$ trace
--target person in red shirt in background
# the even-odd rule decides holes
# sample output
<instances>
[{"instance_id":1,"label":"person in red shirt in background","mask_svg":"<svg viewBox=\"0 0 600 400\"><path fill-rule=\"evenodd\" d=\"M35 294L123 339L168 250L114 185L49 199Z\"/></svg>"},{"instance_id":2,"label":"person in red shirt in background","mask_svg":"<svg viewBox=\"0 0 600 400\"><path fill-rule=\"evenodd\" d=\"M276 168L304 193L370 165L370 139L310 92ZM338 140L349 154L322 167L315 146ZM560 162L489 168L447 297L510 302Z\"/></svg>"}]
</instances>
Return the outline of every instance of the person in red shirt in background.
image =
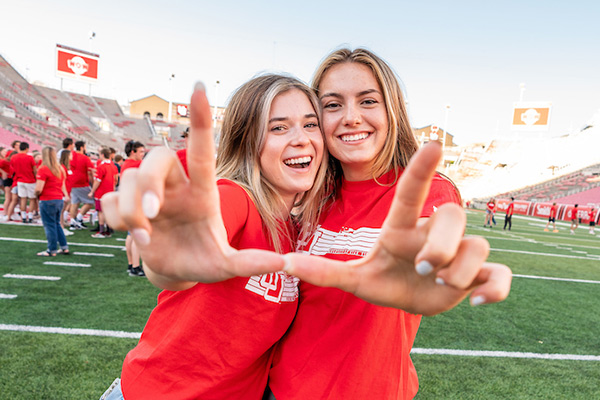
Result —
<instances>
[{"instance_id":1,"label":"person in red shirt in background","mask_svg":"<svg viewBox=\"0 0 600 400\"><path fill-rule=\"evenodd\" d=\"M10 164L15 174L14 179L17 185L17 193L20 200L20 206L22 222L27 223L31 223L33 218L33 210L37 208L37 199L35 194L36 176L37 168L33 156L28 153L30 145L26 142L21 142L19 146L19 153L12 156ZM29 209L27 209L27 201L29 198Z\"/></svg>"},{"instance_id":2,"label":"person in red shirt in background","mask_svg":"<svg viewBox=\"0 0 600 400\"><path fill-rule=\"evenodd\" d=\"M559 231L556 228L556 220L557 206L555 201L551 206L548 221L545 227L544 231L549 231L548 227L551 222L553 225L553 232L555 233Z\"/></svg>"},{"instance_id":3,"label":"person in red shirt in background","mask_svg":"<svg viewBox=\"0 0 600 400\"><path fill-rule=\"evenodd\" d=\"M182 165L187 176L188 175L189 175L188 171L187 162L187 149L189 133L189 127L187 127L183 132L181 136L185 141L185 148L181 149L176 152L176 154Z\"/></svg>"},{"instance_id":4,"label":"person in red shirt in background","mask_svg":"<svg viewBox=\"0 0 600 400\"><path fill-rule=\"evenodd\" d=\"M596 213L594 207L591 207L591 209L589 213L590 217L589 224L590 228L589 232L590 234L594 234L595 233L596 217Z\"/></svg>"},{"instance_id":5,"label":"person in red shirt in background","mask_svg":"<svg viewBox=\"0 0 600 400\"><path fill-rule=\"evenodd\" d=\"M127 142L124 149L125 153L128 158L122 164L120 173L121 177L124 171L130 168L139 168L140 165L145 155L145 147L141 142L132 140ZM126 251L128 262L128 274L131 276L145 276L143 269L140 262L140 254L129 232L126 239Z\"/></svg>"},{"instance_id":6,"label":"person in red shirt in background","mask_svg":"<svg viewBox=\"0 0 600 400\"><path fill-rule=\"evenodd\" d=\"M65 186L66 174L59 164L55 150L50 147L45 147L42 151L43 162L37 174L35 188L35 194L40 198L40 208L42 220L46 235L47 241L47 250L37 253L38 256L54 256L58 253L67 255L69 252L67 241L60 223L61 215L63 204L63 198L68 198L69 196ZM59 243L60 248L57 252L57 242Z\"/></svg>"},{"instance_id":7,"label":"person in red shirt in background","mask_svg":"<svg viewBox=\"0 0 600 400\"><path fill-rule=\"evenodd\" d=\"M6 221L10 218L7 214L8 209L11 202L12 195L11 191L12 181L12 171L10 167L10 164L7 158L7 154L10 150L0 146L0 178L2 181L0 185L0 189L2 189L5 197L3 205L3 210L1 215L0 213L0 221Z\"/></svg>"},{"instance_id":8,"label":"person in red shirt in background","mask_svg":"<svg viewBox=\"0 0 600 400\"><path fill-rule=\"evenodd\" d=\"M496 203L494 198L490 199L486 204L486 214L485 218L484 227L490 226L488 227L492 228L492 223L496 209Z\"/></svg>"},{"instance_id":9,"label":"person in red shirt in background","mask_svg":"<svg viewBox=\"0 0 600 400\"><path fill-rule=\"evenodd\" d=\"M71 218L70 230L85 229L88 227L83 223L83 217L94 205L94 200L88 196L91 189L90 184L93 179L94 166L91 160L86 154L86 145L84 141L77 141L75 144L75 150L71 162L71 169L73 173L71 194L70 192L71 202L70 216ZM84 204L78 212L80 203Z\"/></svg>"},{"instance_id":10,"label":"person in red shirt in background","mask_svg":"<svg viewBox=\"0 0 600 400\"><path fill-rule=\"evenodd\" d=\"M110 151L107 147L100 150L100 156L96 171L95 178L92 188L89 195L95 199L95 206L98 213L99 230L98 233L92 235L93 238L101 238L110 237L111 235L105 222L105 217L102 211L100 200L105 194L115 190L118 173L116 166L113 163L110 158Z\"/></svg>"},{"instance_id":11,"label":"person in red shirt in background","mask_svg":"<svg viewBox=\"0 0 600 400\"><path fill-rule=\"evenodd\" d=\"M511 197L511 200L506 210L506 214L505 218L504 227L503 229L506 230L507 223L509 227L508 230L511 230L512 224L512 216L514 212L514 197Z\"/></svg>"}]
</instances>

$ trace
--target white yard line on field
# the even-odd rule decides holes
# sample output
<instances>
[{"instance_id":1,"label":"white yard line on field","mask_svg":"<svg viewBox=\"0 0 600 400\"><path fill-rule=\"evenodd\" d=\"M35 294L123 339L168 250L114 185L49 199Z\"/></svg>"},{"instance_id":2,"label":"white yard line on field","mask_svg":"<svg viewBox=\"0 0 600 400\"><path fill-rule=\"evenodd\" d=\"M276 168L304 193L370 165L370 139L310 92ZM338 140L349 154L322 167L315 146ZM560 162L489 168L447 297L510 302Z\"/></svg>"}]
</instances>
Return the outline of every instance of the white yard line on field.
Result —
<instances>
[{"instance_id":1,"label":"white yard line on field","mask_svg":"<svg viewBox=\"0 0 600 400\"><path fill-rule=\"evenodd\" d=\"M598 361L600 361L600 356L589 355L556 354L521 352L494 351L459 350L449 349L435 349L413 348L410 354L447 355L481 357L494 357L517 358L559 360ZM29 332L36 333L49 333L71 335L81 335L105 337L127 338L138 339L141 337L141 333L133 332L87 329L31 326L21 325L0 324L0 330L7 331Z\"/></svg>"},{"instance_id":2,"label":"white yard line on field","mask_svg":"<svg viewBox=\"0 0 600 400\"><path fill-rule=\"evenodd\" d=\"M0 324L0 330L9 331L31 332L40 333L50 333L72 335L82 335L106 337L129 338L139 339L142 333L106 330L86 329L52 327L29 326L25 325L18 325Z\"/></svg>"},{"instance_id":3,"label":"white yard line on field","mask_svg":"<svg viewBox=\"0 0 600 400\"><path fill-rule=\"evenodd\" d=\"M587 260L592 260L596 261L597 260L596 256L590 256L592 255L584 256L580 256L560 254L535 252L520 250L505 249L491 248L490 251L505 252L524 254L543 256L557 257L564 258L580 259Z\"/></svg>"},{"instance_id":4,"label":"white yard line on field","mask_svg":"<svg viewBox=\"0 0 600 400\"><path fill-rule=\"evenodd\" d=\"M68 242L69 246L74 246L95 247L102 248L125 249L125 246L113 245L107 245L91 243L78 243ZM46 244L47 242L46 240L30 239L16 238L4 237L0 237L0 240L7 241L27 242L34 243L42 243Z\"/></svg>"},{"instance_id":5,"label":"white yard line on field","mask_svg":"<svg viewBox=\"0 0 600 400\"><path fill-rule=\"evenodd\" d=\"M79 252L75 252L72 254L76 255L87 256L107 257L114 257L114 255L109 253L97 253Z\"/></svg>"},{"instance_id":6,"label":"white yard line on field","mask_svg":"<svg viewBox=\"0 0 600 400\"><path fill-rule=\"evenodd\" d=\"M13 299L17 297L17 295L12 294L8 294L0 293L0 299Z\"/></svg>"},{"instance_id":7,"label":"white yard line on field","mask_svg":"<svg viewBox=\"0 0 600 400\"><path fill-rule=\"evenodd\" d=\"M91 264L76 263L56 262L48 261L43 263L45 265L68 266L71 267L91 267Z\"/></svg>"},{"instance_id":8,"label":"white yard line on field","mask_svg":"<svg viewBox=\"0 0 600 400\"><path fill-rule=\"evenodd\" d=\"M546 280L561 281L569 282L584 283L600 284L600 281L587 280L575 279L564 278L548 277L541 276L527 275L514 274L511 276L519 278L536 279Z\"/></svg>"},{"instance_id":9,"label":"white yard line on field","mask_svg":"<svg viewBox=\"0 0 600 400\"><path fill-rule=\"evenodd\" d=\"M42 280L55 281L62 279L59 277L48 276L30 275L6 274L2 276L5 278L24 279Z\"/></svg>"},{"instance_id":10,"label":"white yard line on field","mask_svg":"<svg viewBox=\"0 0 600 400\"><path fill-rule=\"evenodd\" d=\"M433 349L413 348L411 354L447 355L478 357L493 357L516 358L536 359L557 360L597 361L600 361L600 356L590 355L557 354L522 352L494 351L457 350L451 349Z\"/></svg>"}]
</instances>

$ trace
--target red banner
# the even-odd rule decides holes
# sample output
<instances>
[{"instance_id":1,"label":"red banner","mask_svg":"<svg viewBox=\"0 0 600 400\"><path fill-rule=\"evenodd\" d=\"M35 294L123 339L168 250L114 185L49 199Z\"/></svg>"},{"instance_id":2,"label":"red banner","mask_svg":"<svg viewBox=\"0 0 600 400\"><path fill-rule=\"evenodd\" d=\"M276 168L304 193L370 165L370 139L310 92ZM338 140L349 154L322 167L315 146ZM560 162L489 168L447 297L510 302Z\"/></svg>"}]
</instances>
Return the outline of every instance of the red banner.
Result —
<instances>
[{"instance_id":1,"label":"red banner","mask_svg":"<svg viewBox=\"0 0 600 400\"><path fill-rule=\"evenodd\" d=\"M528 215L531 203L527 201L518 200L514 200L513 214ZM496 203L497 211L505 212L511 200L507 199L498 199Z\"/></svg>"},{"instance_id":2,"label":"red banner","mask_svg":"<svg viewBox=\"0 0 600 400\"><path fill-rule=\"evenodd\" d=\"M95 83L98 78L98 69L99 55L71 48L57 44L56 51L57 68L56 75L60 77L65 77L88 82Z\"/></svg>"}]
</instances>

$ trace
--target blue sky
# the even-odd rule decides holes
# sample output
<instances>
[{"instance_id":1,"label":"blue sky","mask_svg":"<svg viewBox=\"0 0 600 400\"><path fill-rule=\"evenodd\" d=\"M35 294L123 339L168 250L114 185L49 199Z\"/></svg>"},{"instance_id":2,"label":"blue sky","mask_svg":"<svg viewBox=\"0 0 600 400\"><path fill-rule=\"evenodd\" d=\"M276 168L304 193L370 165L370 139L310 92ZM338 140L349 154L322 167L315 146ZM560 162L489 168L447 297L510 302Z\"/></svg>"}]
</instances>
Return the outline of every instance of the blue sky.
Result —
<instances>
[{"instance_id":1,"label":"blue sky","mask_svg":"<svg viewBox=\"0 0 600 400\"><path fill-rule=\"evenodd\" d=\"M262 71L286 71L308 82L320 60L333 49L342 45L367 47L390 62L404 84L413 126L420 127L433 123L444 125L445 106L449 104L448 129L460 144L515 136L510 130L512 104L519 99L520 83L526 83L524 99L528 101L552 101L551 130L543 135L556 136L580 129L600 107L600 22L600 1L510 1L496 2L470 1L355 1L333 2L308 0L291 2L260 0L252 1L122 1L106 0L99 2L57 0L52 2L20 0L3 4L0 28L0 53L31 81L41 81L50 87L60 88L60 79L54 76L55 47L57 43L100 54L100 81L92 87L92 95L114 98L123 103L153 94L178 102L188 102L195 80L205 81L211 102L223 105L233 90L249 78ZM88 94L89 85L65 80L63 88ZM89 41L90 31L96 32L95 40ZM170 86L170 74L177 75Z\"/></svg>"}]
</instances>

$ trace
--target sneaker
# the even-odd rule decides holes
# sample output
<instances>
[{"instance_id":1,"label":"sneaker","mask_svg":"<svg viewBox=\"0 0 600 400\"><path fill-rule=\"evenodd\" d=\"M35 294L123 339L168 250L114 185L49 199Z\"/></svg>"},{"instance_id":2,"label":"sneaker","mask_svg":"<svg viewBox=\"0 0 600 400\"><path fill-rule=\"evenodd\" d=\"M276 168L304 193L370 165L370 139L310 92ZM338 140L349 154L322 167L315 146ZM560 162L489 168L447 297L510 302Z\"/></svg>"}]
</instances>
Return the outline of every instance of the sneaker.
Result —
<instances>
[{"instance_id":1,"label":"sneaker","mask_svg":"<svg viewBox=\"0 0 600 400\"><path fill-rule=\"evenodd\" d=\"M65 236L70 236L75 234L67 229L63 228L63 232Z\"/></svg>"},{"instance_id":2,"label":"sneaker","mask_svg":"<svg viewBox=\"0 0 600 400\"><path fill-rule=\"evenodd\" d=\"M143 277L145 277L146 276L142 266L139 267L138 276Z\"/></svg>"},{"instance_id":3,"label":"sneaker","mask_svg":"<svg viewBox=\"0 0 600 400\"><path fill-rule=\"evenodd\" d=\"M0 215L0 221L4 222L8 221L8 216L4 215Z\"/></svg>"},{"instance_id":4,"label":"sneaker","mask_svg":"<svg viewBox=\"0 0 600 400\"><path fill-rule=\"evenodd\" d=\"M76 220L72 219L71 222L69 230L73 231L75 230L79 230L83 229L83 228L80 223Z\"/></svg>"},{"instance_id":5,"label":"sneaker","mask_svg":"<svg viewBox=\"0 0 600 400\"><path fill-rule=\"evenodd\" d=\"M105 238L106 236L102 233L99 232L90 236L93 238Z\"/></svg>"},{"instance_id":6,"label":"sneaker","mask_svg":"<svg viewBox=\"0 0 600 400\"><path fill-rule=\"evenodd\" d=\"M128 266L127 271L130 276L135 276L132 273L133 268L132 265L133 264L128 264Z\"/></svg>"},{"instance_id":7,"label":"sneaker","mask_svg":"<svg viewBox=\"0 0 600 400\"><path fill-rule=\"evenodd\" d=\"M140 274L140 272L143 273L143 272L141 268L142 267L134 267L136 268L132 268L129 272L128 270L129 276L142 276L138 274Z\"/></svg>"},{"instance_id":8,"label":"sneaker","mask_svg":"<svg viewBox=\"0 0 600 400\"><path fill-rule=\"evenodd\" d=\"M77 220L77 222L81 227L81 229L86 229L88 228L86 224L82 221L84 220Z\"/></svg>"},{"instance_id":9,"label":"sneaker","mask_svg":"<svg viewBox=\"0 0 600 400\"><path fill-rule=\"evenodd\" d=\"M554 232L552 233L555 233L560 232L558 231L560 230L556 229L552 231Z\"/></svg>"},{"instance_id":10,"label":"sneaker","mask_svg":"<svg viewBox=\"0 0 600 400\"><path fill-rule=\"evenodd\" d=\"M93 232L99 232L100 228L99 225L97 225L89 231Z\"/></svg>"},{"instance_id":11,"label":"sneaker","mask_svg":"<svg viewBox=\"0 0 600 400\"><path fill-rule=\"evenodd\" d=\"M107 231L108 232L104 232L103 234L105 238L111 238L112 236L112 234L111 233Z\"/></svg>"},{"instance_id":12,"label":"sneaker","mask_svg":"<svg viewBox=\"0 0 600 400\"><path fill-rule=\"evenodd\" d=\"M547 232L550 230L546 228L545 227L544 231Z\"/></svg>"}]
</instances>

